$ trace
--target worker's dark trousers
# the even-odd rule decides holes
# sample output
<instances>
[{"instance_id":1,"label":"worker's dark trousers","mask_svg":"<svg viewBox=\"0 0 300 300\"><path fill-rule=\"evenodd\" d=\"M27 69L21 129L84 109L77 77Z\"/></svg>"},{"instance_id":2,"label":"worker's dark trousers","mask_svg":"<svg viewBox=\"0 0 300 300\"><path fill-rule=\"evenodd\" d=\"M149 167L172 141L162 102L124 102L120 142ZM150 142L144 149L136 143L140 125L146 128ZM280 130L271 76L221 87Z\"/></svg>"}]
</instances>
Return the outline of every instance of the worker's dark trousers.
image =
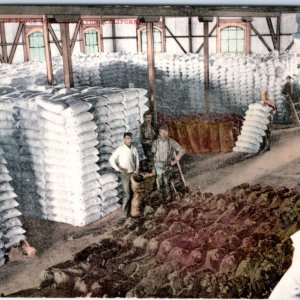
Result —
<instances>
[{"instance_id":1,"label":"worker's dark trousers","mask_svg":"<svg viewBox=\"0 0 300 300\"><path fill-rule=\"evenodd\" d=\"M153 165L154 155L151 150L152 148L152 146L148 144L142 144L143 149L144 153L145 156L148 164L148 167L149 171L152 169Z\"/></svg>"},{"instance_id":2,"label":"worker's dark trousers","mask_svg":"<svg viewBox=\"0 0 300 300\"><path fill-rule=\"evenodd\" d=\"M132 173L121 173L121 180L123 191L122 205L122 209L124 213L127 217L130 216L131 202L130 204L131 192L131 184L130 180Z\"/></svg>"},{"instance_id":3,"label":"worker's dark trousers","mask_svg":"<svg viewBox=\"0 0 300 300\"><path fill-rule=\"evenodd\" d=\"M163 193L163 195L167 198L171 196L170 189L171 165L170 167L169 163L164 163L156 161L154 164L156 175L156 180L157 190Z\"/></svg>"}]
</instances>

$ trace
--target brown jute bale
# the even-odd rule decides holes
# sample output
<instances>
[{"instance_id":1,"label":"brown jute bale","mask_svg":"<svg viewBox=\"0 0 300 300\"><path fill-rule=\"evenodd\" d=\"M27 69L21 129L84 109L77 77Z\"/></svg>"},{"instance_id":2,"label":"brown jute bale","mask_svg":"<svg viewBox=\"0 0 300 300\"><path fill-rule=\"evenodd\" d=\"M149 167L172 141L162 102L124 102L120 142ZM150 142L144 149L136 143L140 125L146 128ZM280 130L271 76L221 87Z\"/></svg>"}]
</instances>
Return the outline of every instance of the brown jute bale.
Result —
<instances>
[{"instance_id":1,"label":"brown jute bale","mask_svg":"<svg viewBox=\"0 0 300 300\"><path fill-rule=\"evenodd\" d=\"M187 130L186 125L178 122L176 125L178 134L179 140L180 145L189 153L193 153L193 152L189 139Z\"/></svg>"},{"instance_id":2,"label":"brown jute bale","mask_svg":"<svg viewBox=\"0 0 300 300\"><path fill-rule=\"evenodd\" d=\"M201 151L201 153L206 153L211 151L210 134L210 127L208 123L204 122L199 122L197 125L197 130L199 138L199 142L198 143L200 147Z\"/></svg>"},{"instance_id":3,"label":"brown jute bale","mask_svg":"<svg viewBox=\"0 0 300 300\"><path fill-rule=\"evenodd\" d=\"M131 211L130 213L132 217L136 217L140 215L140 206L143 199L147 197L155 188L155 181L156 177L154 173L147 173L149 174L139 175L132 175L131 178L131 188L132 186L133 195L131 203Z\"/></svg>"},{"instance_id":4,"label":"brown jute bale","mask_svg":"<svg viewBox=\"0 0 300 300\"><path fill-rule=\"evenodd\" d=\"M201 153L201 148L199 144L199 137L198 130L196 122L192 121L191 121L187 123L187 131L189 140L193 153Z\"/></svg>"},{"instance_id":5,"label":"brown jute bale","mask_svg":"<svg viewBox=\"0 0 300 300\"><path fill-rule=\"evenodd\" d=\"M220 140L219 125L218 123L209 123L210 129L210 141L211 151L214 152L220 152L221 150Z\"/></svg>"},{"instance_id":6,"label":"brown jute bale","mask_svg":"<svg viewBox=\"0 0 300 300\"><path fill-rule=\"evenodd\" d=\"M229 122L225 122L227 123L220 123L219 125L220 138L221 152L231 152L234 146L234 140L232 128L232 124Z\"/></svg>"}]
</instances>

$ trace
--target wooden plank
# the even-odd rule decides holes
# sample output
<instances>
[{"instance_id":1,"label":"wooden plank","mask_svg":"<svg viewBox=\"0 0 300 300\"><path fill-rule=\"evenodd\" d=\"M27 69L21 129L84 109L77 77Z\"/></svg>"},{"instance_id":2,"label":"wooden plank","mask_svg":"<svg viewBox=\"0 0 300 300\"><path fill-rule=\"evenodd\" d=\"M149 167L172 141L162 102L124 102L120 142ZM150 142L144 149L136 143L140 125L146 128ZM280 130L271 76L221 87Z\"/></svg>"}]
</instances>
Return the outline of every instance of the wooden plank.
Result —
<instances>
[{"instance_id":1,"label":"wooden plank","mask_svg":"<svg viewBox=\"0 0 300 300\"><path fill-rule=\"evenodd\" d=\"M249 16L256 17L275 16L277 17L279 13L300 13L300 6L284 6L242 5L222 5L218 6L214 5L211 6L207 5L154 5L105 5L97 4L92 5L80 4L68 5L66 11L66 5L29 5L24 4L20 5L0 5L0 14L16 14L25 15L36 14L47 15L68 14L72 15L76 14L83 15L99 15L104 16L108 15L117 16L153 16L157 15L164 16L212 16L235 17L245 17Z\"/></svg>"},{"instance_id":2,"label":"wooden plank","mask_svg":"<svg viewBox=\"0 0 300 300\"><path fill-rule=\"evenodd\" d=\"M192 53L193 52L192 41L192 18L190 17L188 17L188 30L189 46L189 53Z\"/></svg>"},{"instance_id":3,"label":"wooden plank","mask_svg":"<svg viewBox=\"0 0 300 300\"><path fill-rule=\"evenodd\" d=\"M23 43L22 41L23 49L23 54L24 60L25 62L29 61L30 57L29 56L29 50L28 41L26 33L25 26L24 26L22 30L22 37Z\"/></svg>"},{"instance_id":4,"label":"wooden plank","mask_svg":"<svg viewBox=\"0 0 300 300\"><path fill-rule=\"evenodd\" d=\"M116 44L116 38L115 40L116 34L116 27L114 21L112 24L112 52L116 52L116 47L117 49Z\"/></svg>"},{"instance_id":5,"label":"wooden plank","mask_svg":"<svg viewBox=\"0 0 300 300\"><path fill-rule=\"evenodd\" d=\"M280 51L281 45L281 16L278 16L277 18L276 33L277 47L275 48L279 51Z\"/></svg>"},{"instance_id":6,"label":"wooden plank","mask_svg":"<svg viewBox=\"0 0 300 300\"><path fill-rule=\"evenodd\" d=\"M80 18L76 24L76 25L72 38L70 48L71 46L71 54L73 53L74 47L76 43L76 41L80 27L81 27L81 19Z\"/></svg>"},{"instance_id":7,"label":"wooden plank","mask_svg":"<svg viewBox=\"0 0 300 300\"><path fill-rule=\"evenodd\" d=\"M4 45L7 43L6 38L5 26L3 22L0 22L0 28L1 40L2 56L3 62L1 63L6 63L8 62L7 45Z\"/></svg>"},{"instance_id":8,"label":"wooden plank","mask_svg":"<svg viewBox=\"0 0 300 300\"><path fill-rule=\"evenodd\" d=\"M57 37L51 25L51 24L48 23L48 29L50 34L51 34L53 41L56 45L60 53L61 56L63 53L62 46L60 44L60 42L59 42Z\"/></svg>"},{"instance_id":9,"label":"wooden plank","mask_svg":"<svg viewBox=\"0 0 300 300\"><path fill-rule=\"evenodd\" d=\"M152 22L148 22L147 24L146 22L147 36L147 61L148 65L147 69L148 81L148 89L150 101L150 110L153 112L154 124L157 124L157 111L156 92L155 71L155 62L154 43L153 28L154 26Z\"/></svg>"},{"instance_id":10,"label":"wooden plank","mask_svg":"<svg viewBox=\"0 0 300 300\"><path fill-rule=\"evenodd\" d=\"M47 72L47 80L49 85L53 85L53 70L51 53L51 49L49 41L49 37L48 22L47 16L44 16L43 19L43 35L45 50L45 57Z\"/></svg>"},{"instance_id":11,"label":"wooden plank","mask_svg":"<svg viewBox=\"0 0 300 300\"><path fill-rule=\"evenodd\" d=\"M290 50L294 44L294 39L288 46L285 50L286 51Z\"/></svg>"},{"instance_id":12,"label":"wooden plank","mask_svg":"<svg viewBox=\"0 0 300 300\"><path fill-rule=\"evenodd\" d=\"M0 57L0 61L1 63L5 63L4 59L3 58L1 54Z\"/></svg>"},{"instance_id":13,"label":"wooden plank","mask_svg":"<svg viewBox=\"0 0 300 300\"><path fill-rule=\"evenodd\" d=\"M67 23L60 23L60 27L62 44L63 56L62 54L63 59L64 77L64 82L66 87L69 88L74 86L73 77L72 65L71 54L70 39L69 28L69 24Z\"/></svg>"},{"instance_id":14,"label":"wooden plank","mask_svg":"<svg viewBox=\"0 0 300 300\"><path fill-rule=\"evenodd\" d=\"M83 26L80 26L79 30L80 38L80 51L81 53L85 53L85 42L84 35Z\"/></svg>"},{"instance_id":15,"label":"wooden plank","mask_svg":"<svg viewBox=\"0 0 300 300\"><path fill-rule=\"evenodd\" d=\"M99 43L99 52L104 52L103 36L103 30L102 21L100 20L101 21L99 26L100 28L99 27L100 32Z\"/></svg>"},{"instance_id":16,"label":"wooden plank","mask_svg":"<svg viewBox=\"0 0 300 300\"><path fill-rule=\"evenodd\" d=\"M270 17L266 17L267 24L270 32L273 45L274 49L276 50L277 43L274 30L271 18Z\"/></svg>"},{"instance_id":17,"label":"wooden plank","mask_svg":"<svg viewBox=\"0 0 300 300\"><path fill-rule=\"evenodd\" d=\"M166 23L166 19L163 15L162 20L162 52L166 52L166 29L165 25Z\"/></svg>"},{"instance_id":18,"label":"wooden plank","mask_svg":"<svg viewBox=\"0 0 300 300\"><path fill-rule=\"evenodd\" d=\"M19 41L24 25L24 23L19 23L19 24L16 35L14 40L14 44L11 49L8 59L8 63L11 64L12 62L16 51L17 45Z\"/></svg>"},{"instance_id":19,"label":"wooden plank","mask_svg":"<svg viewBox=\"0 0 300 300\"><path fill-rule=\"evenodd\" d=\"M174 35L170 30L166 24L165 26L166 30L168 31L170 35L171 35L182 50L185 54L187 53L185 49L184 48L177 39Z\"/></svg>"},{"instance_id":20,"label":"wooden plank","mask_svg":"<svg viewBox=\"0 0 300 300\"><path fill-rule=\"evenodd\" d=\"M209 40L208 42L209 36L208 29L209 23L207 22L203 22L204 36L205 34L204 41L204 90L205 106L205 110L206 114L209 114L209 94L208 96L209 88Z\"/></svg>"},{"instance_id":21,"label":"wooden plank","mask_svg":"<svg viewBox=\"0 0 300 300\"><path fill-rule=\"evenodd\" d=\"M218 23L216 23L210 32L208 36L211 37L213 32L215 31L218 25ZM200 53L200 52L204 45L204 42L203 42L196 51L195 53Z\"/></svg>"},{"instance_id":22,"label":"wooden plank","mask_svg":"<svg viewBox=\"0 0 300 300\"><path fill-rule=\"evenodd\" d=\"M271 49L260 34L256 29L251 22L249 23L251 28L258 37L263 44L267 49L270 53L272 51Z\"/></svg>"}]
</instances>

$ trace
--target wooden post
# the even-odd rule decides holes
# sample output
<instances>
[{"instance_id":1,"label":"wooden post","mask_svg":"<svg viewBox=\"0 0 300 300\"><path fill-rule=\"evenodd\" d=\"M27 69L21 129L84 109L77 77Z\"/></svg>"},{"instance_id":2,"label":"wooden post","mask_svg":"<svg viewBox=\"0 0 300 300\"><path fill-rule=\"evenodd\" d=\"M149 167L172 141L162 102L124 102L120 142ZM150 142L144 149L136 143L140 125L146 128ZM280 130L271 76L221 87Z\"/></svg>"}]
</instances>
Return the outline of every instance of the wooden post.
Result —
<instances>
[{"instance_id":1,"label":"wooden post","mask_svg":"<svg viewBox=\"0 0 300 300\"><path fill-rule=\"evenodd\" d=\"M115 20L114 18L112 21L112 49L113 47L112 52L116 52L116 47L117 49L116 44L116 37L115 39L116 35L116 31Z\"/></svg>"},{"instance_id":2,"label":"wooden post","mask_svg":"<svg viewBox=\"0 0 300 300\"><path fill-rule=\"evenodd\" d=\"M189 43L189 53L192 53L193 52L192 39L192 19L190 16L188 19L188 27Z\"/></svg>"},{"instance_id":3,"label":"wooden post","mask_svg":"<svg viewBox=\"0 0 300 300\"><path fill-rule=\"evenodd\" d=\"M64 82L66 87L69 88L74 86L73 77L72 65L71 54L70 40L69 27L69 23L60 23L61 38L62 44L62 55L63 59L64 77Z\"/></svg>"},{"instance_id":4,"label":"wooden post","mask_svg":"<svg viewBox=\"0 0 300 300\"><path fill-rule=\"evenodd\" d=\"M26 34L25 25L22 30L22 34L23 48L23 52L24 60L25 62L29 61L29 50L28 39Z\"/></svg>"},{"instance_id":5,"label":"wooden post","mask_svg":"<svg viewBox=\"0 0 300 300\"><path fill-rule=\"evenodd\" d=\"M13 45L10 52L8 59L8 63L11 64L12 64L12 63L16 50L21 34L24 26L24 22L20 22L18 27L16 35L14 40Z\"/></svg>"},{"instance_id":6,"label":"wooden post","mask_svg":"<svg viewBox=\"0 0 300 300\"><path fill-rule=\"evenodd\" d=\"M99 41L99 52L104 52L103 36L103 25L101 17L100 19L100 24L99 28L100 32Z\"/></svg>"},{"instance_id":7,"label":"wooden post","mask_svg":"<svg viewBox=\"0 0 300 300\"><path fill-rule=\"evenodd\" d=\"M47 80L49 85L53 85L53 69L52 64L51 49L49 41L48 18L47 17L47 16L43 16L43 34L45 50L45 56L47 72Z\"/></svg>"},{"instance_id":8,"label":"wooden post","mask_svg":"<svg viewBox=\"0 0 300 300\"><path fill-rule=\"evenodd\" d=\"M162 52L166 52L166 26L165 28L166 21L164 15L162 18Z\"/></svg>"},{"instance_id":9,"label":"wooden post","mask_svg":"<svg viewBox=\"0 0 300 300\"><path fill-rule=\"evenodd\" d=\"M281 43L280 37L281 33L281 15L277 17L276 35L277 36L276 39L277 43L276 47L277 45L277 49L280 53Z\"/></svg>"},{"instance_id":10,"label":"wooden post","mask_svg":"<svg viewBox=\"0 0 300 300\"><path fill-rule=\"evenodd\" d=\"M204 23L203 21L204 31L204 89L205 107L205 111L207 115L209 112L209 67L209 35L208 30L209 24L206 20Z\"/></svg>"},{"instance_id":11,"label":"wooden post","mask_svg":"<svg viewBox=\"0 0 300 300\"><path fill-rule=\"evenodd\" d=\"M148 22L146 23L147 35L147 59L148 65L147 69L148 77L148 84L150 103L150 109L153 113L154 124L157 124L157 111L156 92L155 71L155 64L154 49L153 22Z\"/></svg>"},{"instance_id":12,"label":"wooden post","mask_svg":"<svg viewBox=\"0 0 300 300\"><path fill-rule=\"evenodd\" d=\"M0 26L1 42L2 44L6 44L7 43L6 39L6 35L4 22L0 22ZM1 46L2 50L2 56L4 63L7 63L8 61L7 49L7 45L3 45Z\"/></svg>"}]
</instances>

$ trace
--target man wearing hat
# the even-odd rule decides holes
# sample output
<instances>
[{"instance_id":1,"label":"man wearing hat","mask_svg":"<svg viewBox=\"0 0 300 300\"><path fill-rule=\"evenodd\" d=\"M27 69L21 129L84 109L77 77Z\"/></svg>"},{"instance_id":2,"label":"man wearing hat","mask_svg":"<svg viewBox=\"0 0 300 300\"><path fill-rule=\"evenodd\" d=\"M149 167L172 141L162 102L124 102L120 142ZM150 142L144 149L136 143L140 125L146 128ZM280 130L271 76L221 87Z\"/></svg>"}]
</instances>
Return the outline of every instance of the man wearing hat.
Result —
<instances>
[{"instance_id":1,"label":"man wearing hat","mask_svg":"<svg viewBox=\"0 0 300 300\"><path fill-rule=\"evenodd\" d=\"M140 128L140 139L143 149L145 156L150 167L151 170L153 166L153 154L151 150L152 148L152 144L155 138L156 138L156 134L154 129L151 124L152 120L152 112L148 111L144 113L143 118L144 116L144 121Z\"/></svg>"},{"instance_id":2,"label":"man wearing hat","mask_svg":"<svg viewBox=\"0 0 300 300\"><path fill-rule=\"evenodd\" d=\"M184 153L184 149L174 140L168 137L168 129L167 125L161 125L159 129L159 137L153 142L152 147L152 152L154 155L154 167L157 175L156 182L158 191L163 193L166 198L169 199L171 195L170 192L170 184L171 166L175 164L180 160Z\"/></svg>"}]
</instances>

